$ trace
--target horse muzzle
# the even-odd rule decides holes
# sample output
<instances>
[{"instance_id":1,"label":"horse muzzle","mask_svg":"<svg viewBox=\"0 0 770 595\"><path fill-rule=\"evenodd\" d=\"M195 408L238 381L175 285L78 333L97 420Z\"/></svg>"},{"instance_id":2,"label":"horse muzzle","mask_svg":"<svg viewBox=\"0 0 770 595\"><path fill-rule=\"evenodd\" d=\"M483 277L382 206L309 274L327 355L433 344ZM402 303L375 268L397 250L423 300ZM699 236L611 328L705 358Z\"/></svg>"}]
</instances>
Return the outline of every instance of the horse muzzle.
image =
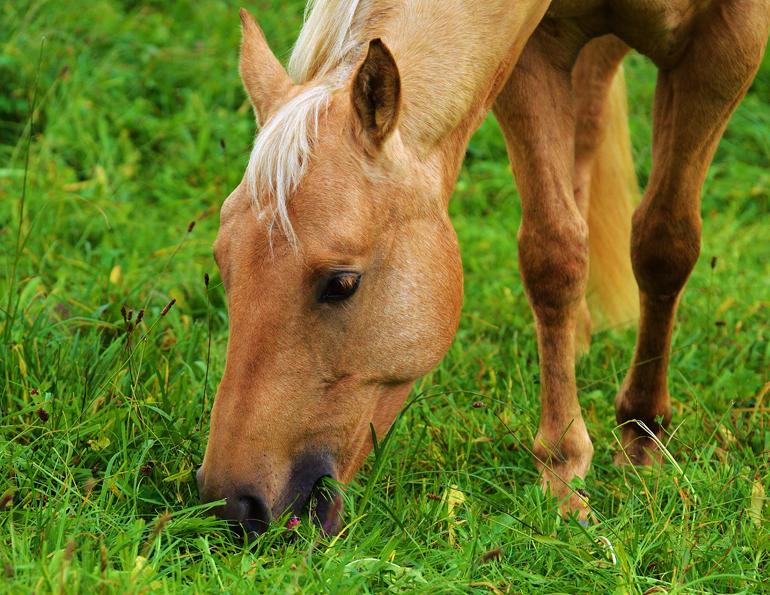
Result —
<instances>
[{"instance_id":1,"label":"horse muzzle","mask_svg":"<svg viewBox=\"0 0 770 595\"><path fill-rule=\"evenodd\" d=\"M335 474L331 457L318 453L307 453L297 458L292 466L287 483L278 497L270 504L258 482L239 482L231 477L223 487L213 488L208 480L208 471L201 467L196 474L201 499L206 502L224 499L225 504L214 509L215 515L229 521L235 533L241 537L246 536L250 541L266 531L272 522L287 515L290 520L286 527L291 530L298 519L306 518L319 526L324 533L334 535L340 531L343 507L342 496L335 482Z\"/></svg>"}]
</instances>

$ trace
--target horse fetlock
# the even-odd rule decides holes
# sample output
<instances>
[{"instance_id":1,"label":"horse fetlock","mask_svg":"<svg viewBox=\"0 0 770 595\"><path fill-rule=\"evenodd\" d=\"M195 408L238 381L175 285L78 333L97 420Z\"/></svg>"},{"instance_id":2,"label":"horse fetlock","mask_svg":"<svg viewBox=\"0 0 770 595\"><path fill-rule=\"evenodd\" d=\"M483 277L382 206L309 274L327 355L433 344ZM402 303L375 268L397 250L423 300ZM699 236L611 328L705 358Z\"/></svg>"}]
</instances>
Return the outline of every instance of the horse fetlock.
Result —
<instances>
[{"instance_id":1,"label":"horse fetlock","mask_svg":"<svg viewBox=\"0 0 770 595\"><path fill-rule=\"evenodd\" d=\"M670 423L672 416L671 400L666 390L659 391L655 396L651 391L646 393L622 389L616 399L616 420L620 427L621 439L621 448L615 458L615 464L620 465L630 464L638 466L647 466L660 461L661 457L659 445L664 438L666 429Z\"/></svg>"},{"instance_id":2,"label":"horse fetlock","mask_svg":"<svg viewBox=\"0 0 770 595\"><path fill-rule=\"evenodd\" d=\"M654 437L638 426L633 421L620 428L621 436L621 445L614 458L614 465L619 466L631 465L639 467L645 467L662 462L662 455L658 444L662 437L662 432L657 432Z\"/></svg>"},{"instance_id":3,"label":"horse fetlock","mask_svg":"<svg viewBox=\"0 0 770 595\"><path fill-rule=\"evenodd\" d=\"M620 426L634 420L639 420L655 433L665 429L670 423L672 415L671 399L665 386L656 389L638 390L624 386L615 398L616 420Z\"/></svg>"},{"instance_id":4,"label":"horse fetlock","mask_svg":"<svg viewBox=\"0 0 770 595\"><path fill-rule=\"evenodd\" d=\"M561 513L565 515L576 514L580 521L587 521L590 517L590 510L586 493L574 485L576 479L583 480L589 471L593 454L593 446L582 419L573 421L566 431L562 428L556 432L551 428L541 428L536 437L533 452L537 466L541 473L541 486L544 492L555 497L559 503Z\"/></svg>"},{"instance_id":5,"label":"horse fetlock","mask_svg":"<svg viewBox=\"0 0 770 595\"><path fill-rule=\"evenodd\" d=\"M535 438L533 452L538 468L553 478L560 478L562 482L568 484L576 476L585 477L590 467L593 454L593 446L584 423L580 418L562 426L550 425L546 427L542 425Z\"/></svg>"}]
</instances>

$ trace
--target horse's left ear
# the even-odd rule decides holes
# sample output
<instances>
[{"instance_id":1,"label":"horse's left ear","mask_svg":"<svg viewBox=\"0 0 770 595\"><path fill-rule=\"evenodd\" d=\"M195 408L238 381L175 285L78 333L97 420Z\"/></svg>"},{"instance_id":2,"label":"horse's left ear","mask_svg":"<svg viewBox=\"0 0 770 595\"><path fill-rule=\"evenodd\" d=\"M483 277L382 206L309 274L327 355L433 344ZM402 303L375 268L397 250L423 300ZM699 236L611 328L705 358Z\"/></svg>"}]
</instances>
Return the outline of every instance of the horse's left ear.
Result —
<instances>
[{"instance_id":1,"label":"horse's left ear","mask_svg":"<svg viewBox=\"0 0 770 595\"><path fill-rule=\"evenodd\" d=\"M355 75L352 90L352 102L365 134L375 146L379 146L395 128L399 116L401 98L400 77L396 63L390 51L380 39L375 39L370 42L367 55Z\"/></svg>"},{"instance_id":2,"label":"horse's left ear","mask_svg":"<svg viewBox=\"0 0 770 595\"><path fill-rule=\"evenodd\" d=\"M275 112L285 101L292 84L291 80L283 67L270 49L262 31L247 10L241 9L240 14L242 25L242 42L240 55L239 70L242 81L252 103L258 123L263 124L271 114Z\"/></svg>"}]
</instances>

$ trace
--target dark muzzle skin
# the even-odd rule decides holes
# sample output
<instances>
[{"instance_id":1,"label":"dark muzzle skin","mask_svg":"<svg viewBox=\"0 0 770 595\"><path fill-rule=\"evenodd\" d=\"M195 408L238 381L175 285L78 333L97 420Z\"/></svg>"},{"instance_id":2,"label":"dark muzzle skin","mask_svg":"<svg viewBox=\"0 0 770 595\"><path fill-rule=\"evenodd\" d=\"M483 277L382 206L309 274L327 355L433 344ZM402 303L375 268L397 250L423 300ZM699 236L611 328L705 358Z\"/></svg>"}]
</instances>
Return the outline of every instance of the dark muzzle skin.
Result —
<instances>
[{"instance_id":1,"label":"dark muzzle skin","mask_svg":"<svg viewBox=\"0 0 770 595\"><path fill-rule=\"evenodd\" d=\"M297 457L293 463L287 484L274 503L270 505L262 494L258 481L234 483L227 487L207 489L205 473L202 466L196 475L201 501L208 502L224 499L225 504L216 508L213 512L221 518L229 521L236 535L247 538L251 541L266 531L272 521L286 514L298 518L305 514L327 534L333 535L339 532L341 526L342 504L342 495L334 485L335 475L332 456L322 452L307 452Z\"/></svg>"}]
</instances>

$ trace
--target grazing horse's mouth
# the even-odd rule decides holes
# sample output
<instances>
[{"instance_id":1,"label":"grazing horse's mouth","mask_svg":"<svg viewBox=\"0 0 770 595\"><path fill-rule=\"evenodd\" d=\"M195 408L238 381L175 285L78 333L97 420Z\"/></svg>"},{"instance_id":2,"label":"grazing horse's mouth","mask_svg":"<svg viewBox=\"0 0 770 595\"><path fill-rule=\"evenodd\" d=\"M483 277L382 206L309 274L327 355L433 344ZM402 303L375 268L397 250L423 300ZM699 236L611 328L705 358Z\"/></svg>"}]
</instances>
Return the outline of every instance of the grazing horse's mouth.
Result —
<instances>
[{"instance_id":1,"label":"grazing horse's mouth","mask_svg":"<svg viewBox=\"0 0 770 595\"><path fill-rule=\"evenodd\" d=\"M334 535L338 533L341 527L341 520L343 509L343 503L341 491L334 484L334 479L330 476L322 476L315 484L305 505L304 511L310 519L321 527L322 531L328 535Z\"/></svg>"},{"instance_id":2,"label":"grazing horse's mouth","mask_svg":"<svg viewBox=\"0 0 770 595\"><path fill-rule=\"evenodd\" d=\"M326 535L335 535L340 531L343 508L342 494L327 456L302 456L294 465L290 477L282 494L271 503L264 497L256 485L234 487L228 490L212 489L208 486L203 468L199 469L197 476L201 499L205 502L224 498L225 503L212 511L218 516L230 522L231 527L237 536L252 541L268 530L270 525L279 519L285 519L285 529L292 530L304 521L315 523Z\"/></svg>"}]
</instances>

